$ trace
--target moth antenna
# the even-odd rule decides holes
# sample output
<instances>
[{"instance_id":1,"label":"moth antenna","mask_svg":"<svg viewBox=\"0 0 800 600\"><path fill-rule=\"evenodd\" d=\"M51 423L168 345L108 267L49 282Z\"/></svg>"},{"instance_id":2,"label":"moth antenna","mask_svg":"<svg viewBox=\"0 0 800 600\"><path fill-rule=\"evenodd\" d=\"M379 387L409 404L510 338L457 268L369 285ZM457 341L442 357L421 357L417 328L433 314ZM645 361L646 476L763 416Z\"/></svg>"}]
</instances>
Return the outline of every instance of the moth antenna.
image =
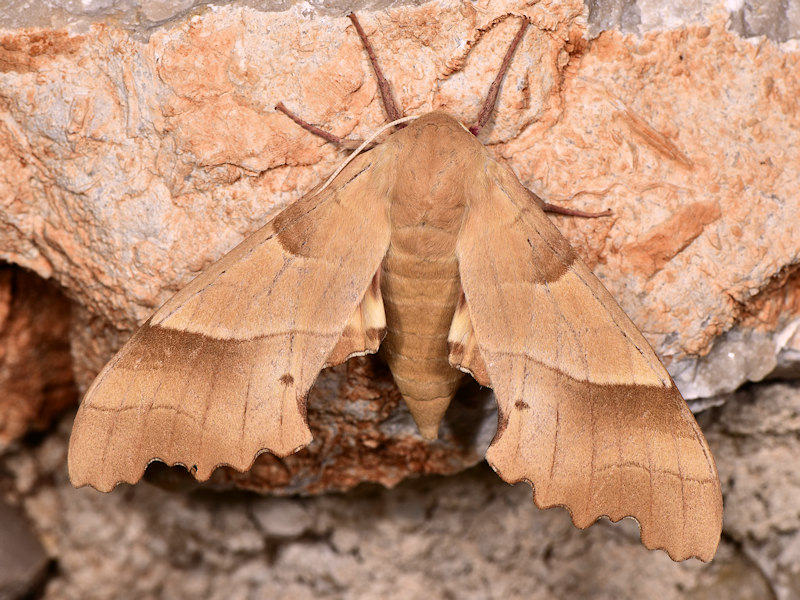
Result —
<instances>
[{"instance_id":1,"label":"moth antenna","mask_svg":"<svg viewBox=\"0 0 800 600\"><path fill-rule=\"evenodd\" d=\"M364 47L367 52L376 77L384 106L390 121L397 123L402 117L402 113L397 107L394 101L390 84L383 74L380 68L374 51L363 29L354 13L351 12L347 15L355 27Z\"/></svg>"},{"instance_id":2,"label":"moth antenna","mask_svg":"<svg viewBox=\"0 0 800 600\"><path fill-rule=\"evenodd\" d=\"M323 139L346 149L355 149L361 142L361 140L350 140L337 136L314 125L302 119L291 111L280 101L274 108L283 113L297 124L311 133Z\"/></svg>"},{"instance_id":3,"label":"moth antenna","mask_svg":"<svg viewBox=\"0 0 800 600\"><path fill-rule=\"evenodd\" d=\"M499 72L490 87L489 92L482 108L479 114L477 123L469 128L470 132L474 135L478 134L479 130L483 128L488 121L494 109L501 84L510 63L513 53L521 41L525 31L530 23L530 19L526 16L522 17L522 25L510 45L502 62Z\"/></svg>"},{"instance_id":4,"label":"moth antenna","mask_svg":"<svg viewBox=\"0 0 800 600\"><path fill-rule=\"evenodd\" d=\"M319 190L313 195L315 196L319 194L328 187L331 183L351 161L369 145L382 133L386 130L399 124L403 124L416 119L421 115L410 115L412 116L403 117L386 124L379 129L368 138L346 158L343 162L325 182Z\"/></svg>"}]
</instances>

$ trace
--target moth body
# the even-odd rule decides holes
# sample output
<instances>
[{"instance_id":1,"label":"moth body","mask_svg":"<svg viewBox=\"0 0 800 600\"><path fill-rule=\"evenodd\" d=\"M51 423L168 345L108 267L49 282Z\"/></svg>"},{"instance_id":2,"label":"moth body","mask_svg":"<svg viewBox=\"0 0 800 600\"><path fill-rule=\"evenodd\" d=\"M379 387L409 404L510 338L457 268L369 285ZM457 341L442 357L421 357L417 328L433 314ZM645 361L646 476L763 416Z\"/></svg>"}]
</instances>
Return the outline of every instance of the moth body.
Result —
<instances>
[{"instance_id":1,"label":"moth body","mask_svg":"<svg viewBox=\"0 0 800 600\"><path fill-rule=\"evenodd\" d=\"M458 234L464 218L467 177L481 160L484 149L457 120L445 113L430 113L395 134L386 142L386 151L397 153L398 172L390 192L391 242L382 266L381 285L386 317L386 334L381 349L400 391L424 438L436 439L440 422L463 377L463 373L452 367L448 359L448 335L461 292L455 248Z\"/></svg>"}]
</instances>

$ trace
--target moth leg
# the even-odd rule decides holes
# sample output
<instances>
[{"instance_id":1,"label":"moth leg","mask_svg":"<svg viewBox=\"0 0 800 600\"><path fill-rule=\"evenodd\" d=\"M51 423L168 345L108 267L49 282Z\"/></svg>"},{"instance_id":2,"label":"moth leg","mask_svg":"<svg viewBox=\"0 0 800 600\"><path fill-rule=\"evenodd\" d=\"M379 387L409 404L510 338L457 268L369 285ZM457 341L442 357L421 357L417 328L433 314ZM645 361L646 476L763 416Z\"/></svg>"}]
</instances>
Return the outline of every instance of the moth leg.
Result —
<instances>
[{"instance_id":1,"label":"moth leg","mask_svg":"<svg viewBox=\"0 0 800 600\"><path fill-rule=\"evenodd\" d=\"M274 108L283 113L300 126L313 134L318 136L327 141L349 150L355 150L362 142L362 140L353 140L342 138L320 128L302 119L291 111L280 101Z\"/></svg>"},{"instance_id":2,"label":"moth leg","mask_svg":"<svg viewBox=\"0 0 800 600\"><path fill-rule=\"evenodd\" d=\"M399 119L403 116L401 112L397 107L394 101L390 84L383 74L378 64L377 58L369 41L355 14L351 12L347 15L355 27L364 47L367 52L375 74L386 112L390 121L395 121ZM396 126L399 128L403 127L403 124Z\"/></svg>"},{"instance_id":3,"label":"moth leg","mask_svg":"<svg viewBox=\"0 0 800 600\"><path fill-rule=\"evenodd\" d=\"M585 218L594 218L612 216L613 212L609 209L599 212L589 212L563 207L545 202L537 195L529 190L527 190L530 197L543 211L552 213Z\"/></svg>"},{"instance_id":4,"label":"moth leg","mask_svg":"<svg viewBox=\"0 0 800 600\"><path fill-rule=\"evenodd\" d=\"M522 25L510 45L504 58L499 71L495 79L491 85L487 96L476 123L468 129L474 135L478 134L479 130L483 128L490 118L495 106L500 86L509 65L512 56L515 50L521 41L524 33L530 21L528 17L523 17Z\"/></svg>"},{"instance_id":5,"label":"moth leg","mask_svg":"<svg viewBox=\"0 0 800 600\"><path fill-rule=\"evenodd\" d=\"M369 287L366 291L360 304L356 307L340 337L336 345L326 360L325 367L333 366L343 363L349 358L377 352L381 342L386 335L386 318L380 285L381 267L376 272Z\"/></svg>"},{"instance_id":6,"label":"moth leg","mask_svg":"<svg viewBox=\"0 0 800 600\"><path fill-rule=\"evenodd\" d=\"M486 366L480 353L471 317L464 292L462 287L457 306L451 324L448 336L448 360L451 366L469 374L482 386L493 387Z\"/></svg>"}]
</instances>

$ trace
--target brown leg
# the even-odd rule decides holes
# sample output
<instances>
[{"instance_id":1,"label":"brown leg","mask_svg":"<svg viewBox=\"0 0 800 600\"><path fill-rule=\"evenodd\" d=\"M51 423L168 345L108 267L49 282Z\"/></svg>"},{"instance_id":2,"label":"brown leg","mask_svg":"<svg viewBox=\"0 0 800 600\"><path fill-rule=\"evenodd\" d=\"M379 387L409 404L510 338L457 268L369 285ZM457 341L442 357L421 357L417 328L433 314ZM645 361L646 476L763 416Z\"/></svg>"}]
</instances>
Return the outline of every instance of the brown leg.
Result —
<instances>
[{"instance_id":1,"label":"brown leg","mask_svg":"<svg viewBox=\"0 0 800 600\"><path fill-rule=\"evenodd\" d=\"M468 129L476 136L479 131L488 121L494 109L500 86L510 62L512 55L519 44L529 23L528 17L523 17L523 23L508 49L497 75L490 87L489 92L482 108L479 114L478 121Z\"/></svg>"},{"instance_id":2,"label":"brown leg","mask_svg":"<svg viewBox=\"0 0 800 600\"><path fill-rule=\"evenodd\" d=\"M355 14L351 12L348 16L355 27L358 34L367 52L378 82L378 85L389 121L394 121L401 118L402 114L398 109L394 101L391 90L391 86L384 76L378 64L377 58L369 41Z\"/></svg>"},{"instance_id":3,"label":"brown leg","mask_svg":"<svg viewBox=\"0 0 800 600\"><path fill-rule=\"evenodd\" d=\"M585 218L597 218L601 217L612 216L613 212L609 209L599 212L589 212L567 208L551 204L546 202L529 190L528 190L530 197L543 211L552 213Z\"/></svg>"},{"instance_id":4,"label":"brown leg","mask_svg":"<svg viewBox=\"0 0 800 600\"><path fill-rule=\"evenodd\" d=\"M354 149L360 145L361 140L349 140L335 135L305 121L293 113L280 101L274 108L283 113L299 125L311 133L320 137L327 141L348 149Z\"/></svg>"},{"instance_id":5,"label":"brown leg","mask_svg":"<svg viewBox=\"0 0 800 600\"><path fill-rule=\"evenodd\" d=\"M612 216L613 212L609 209L599 212L589 212L573 209L571 209L547 203L544 203L542 208L546 212L586 218L597 218L601 217Z\"/></svg>"}]
</instances>

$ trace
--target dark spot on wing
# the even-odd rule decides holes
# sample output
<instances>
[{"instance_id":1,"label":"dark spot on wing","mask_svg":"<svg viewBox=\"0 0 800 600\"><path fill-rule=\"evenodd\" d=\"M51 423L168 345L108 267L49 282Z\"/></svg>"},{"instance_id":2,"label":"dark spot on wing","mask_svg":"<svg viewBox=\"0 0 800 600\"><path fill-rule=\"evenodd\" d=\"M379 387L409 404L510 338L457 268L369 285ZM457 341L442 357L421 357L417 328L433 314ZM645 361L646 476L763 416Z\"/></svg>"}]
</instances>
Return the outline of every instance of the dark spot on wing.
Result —
<instances>
[{"instance_id":1,"label":"dark spot on wing","mask_svg":"<svg viewBox=\"0 0 800 600\"><path fill-rule=\"evenodd\" d=\"M461 342L455 341L448 341L448 348L450 356L455 358L459 361L463 359L465 351L465 347Z\"/></svg>"},{"instance_id":2,"label":"dark spot on wing","mask_svg":"<svg viewBox=\"0 0 800 600\"><path fill-rule=\"evenodd\" d=\"M386 333L386 328L368 328L366 331L366 336L369 341L373 343L382 341Z\"/></svg>"}]
</instances>

